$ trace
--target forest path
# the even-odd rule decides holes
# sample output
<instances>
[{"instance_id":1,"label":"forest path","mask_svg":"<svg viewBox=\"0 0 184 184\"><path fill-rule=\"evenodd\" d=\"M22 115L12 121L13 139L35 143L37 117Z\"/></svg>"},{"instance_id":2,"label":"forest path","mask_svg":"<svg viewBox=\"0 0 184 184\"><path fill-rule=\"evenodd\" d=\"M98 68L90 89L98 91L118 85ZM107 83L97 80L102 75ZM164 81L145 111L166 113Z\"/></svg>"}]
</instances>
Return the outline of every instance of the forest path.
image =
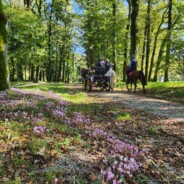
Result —
<instances>
[{"instance_id":1,"label":"forest path","mask_svg":"<svg viewBox=\"0 0 184 184\"><path fill-rule=\"evenodd\" d=\"M110 102L117 102L122 105L126 107L124 108L136 109L144 111L144 112L159 116L165 117L167 119L171 119L177 121L184 122L184 104L182 103L169 101L155 98L147 97L146 96L142 94L142 95L134 93L133 92L129 93L124 89L125 90L119 89L115 89L114 92L102 92L98 89L86 93L90 97L97 98L96 102L106 101L106 100ZM70 86L71 88L83 91L86 92L82 89L82 85L76 85L74 86Z\"/></svg>"},{"instance_id":2,"label":"forest path","mask_svg":"<svg viewBox=\"0 0 184 184\"><path fill-rule=\"evenodd\" d=\"M108 101L117 102L120 104L124 105L127 108L132 108L142 110L147 113L150 113L155 115L160 116L178 121L183 121L184 123L184 104L180 103L163 100L154 98L146 97L143 95L137 95L133 93L123 92L114 92L110 93L104 92L99 93L97 92L91 92L93 93L88 93L88 95L96 98L98 97L108 99Z\"/></svg>"}]
</instances>

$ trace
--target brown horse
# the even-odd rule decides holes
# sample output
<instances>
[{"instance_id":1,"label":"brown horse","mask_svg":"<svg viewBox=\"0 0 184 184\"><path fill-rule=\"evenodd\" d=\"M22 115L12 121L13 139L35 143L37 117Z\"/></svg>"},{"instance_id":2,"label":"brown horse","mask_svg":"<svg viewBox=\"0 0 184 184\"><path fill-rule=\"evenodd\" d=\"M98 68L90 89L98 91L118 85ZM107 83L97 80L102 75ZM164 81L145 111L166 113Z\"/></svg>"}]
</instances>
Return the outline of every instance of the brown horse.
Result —
<instances>
[{"instance_id":1,"label":"brown horse","mask_svg":"<svg viewBox=\"0 0 184 184\"><path fill-rule=\"evenodd\" d=\"M84 90L86 90L87 84L87 75L91 72L92 72L90 68L83 68L81 71L81 75L83 79L83 82Z\"/></svg>"},{"instance_id":2,"label":"brown horse","mask_svg":"<svg viewBox=\"0 0 184 184\"><path fill-rule=\"evenodd\" d=\"M134 92L136 92L138 79L141 83L143 88L143 93L145 93L145 85L147 84L145 76L142 70L138 71L137 70L135 71L130 72L127 76L126 86L128 91L130 91L129 84L131 84L131 88L133 83L134 85ZM127 64L126 70L126 74L130 69L130 68Z\"/></svg>"}]
</instances>

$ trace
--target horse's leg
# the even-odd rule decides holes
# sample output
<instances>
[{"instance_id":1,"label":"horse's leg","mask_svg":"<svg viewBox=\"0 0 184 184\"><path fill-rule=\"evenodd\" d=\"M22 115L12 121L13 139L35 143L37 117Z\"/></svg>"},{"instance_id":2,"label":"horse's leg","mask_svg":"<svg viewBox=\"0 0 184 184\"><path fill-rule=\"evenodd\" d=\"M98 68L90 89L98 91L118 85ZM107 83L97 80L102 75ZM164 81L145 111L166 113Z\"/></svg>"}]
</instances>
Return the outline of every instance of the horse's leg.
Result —
<instances>
[{"instance_id":1,"label":"horse's leg","mask_svg":"<svg viewBox=\"0 0 184 184\"><path fill-rule=\"evenodd\" d=\"M84 79L84 87L85 91L87 87L87 81L88 80Z\"/></svg>"},{"instance_id":2,"label":"horse's leg","mask_svg":"<svg viewBox=\"0 0 184 184\"><path fill-rule=\"evenodd\" d=\"M145 93L145 87L144 86L146 85L142 84L143 90L144 95Z\"/></svg>"},{"instance_id":3,"label":"horse's leg","mask_svg":"<svg viewBox=\"0 0 184 184\"><path fill-rule=\"evenodd\" d=\"M137 84L135 81L134 86L134 94L136 92Z\"/></svg>"},{"instance_id":4,"label":"horse's leg","mask_svg":"<svg viewBox=\"0 0 184 184\"><path fill-rule=\"evenodd\" d=\"M128 80L126 83L126 87L129 92Z\"/></svg>"},{"instance_id":5,"label":"horse's leg","mask_svg":"<svg viewBox=\"0 0 184 184\"><path fill-rule=\"evenodd\" d=\"M140 80L142 85L143 91L144 95L145 93L145 83L142 77Z\"/></svg>"}]
</instances>

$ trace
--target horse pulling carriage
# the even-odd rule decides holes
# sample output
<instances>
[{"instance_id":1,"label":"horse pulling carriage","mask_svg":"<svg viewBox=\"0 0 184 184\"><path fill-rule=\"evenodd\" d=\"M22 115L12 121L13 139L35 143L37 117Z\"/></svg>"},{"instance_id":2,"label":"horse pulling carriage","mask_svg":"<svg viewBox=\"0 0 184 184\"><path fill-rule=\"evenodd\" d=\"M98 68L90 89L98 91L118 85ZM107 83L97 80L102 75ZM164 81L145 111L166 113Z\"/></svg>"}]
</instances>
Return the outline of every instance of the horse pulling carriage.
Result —
<instances>
[{"instance_id":1,"label":"horse pulling carriage","mask_svg":"<svg viewBox=\"0 0 184 184\"><path fill-rule=\"evenodd\" d=\"M115 85L115 70L114 72L111 68L107 73L104 68L100 67L97 67L93 69L83 69L81 73L82 75L84 87L84 89L88 91L92 91L93 87L100 88L101 91L105 90L108 91L112 90L112 92Z\"/></svg>"}]
</instances>

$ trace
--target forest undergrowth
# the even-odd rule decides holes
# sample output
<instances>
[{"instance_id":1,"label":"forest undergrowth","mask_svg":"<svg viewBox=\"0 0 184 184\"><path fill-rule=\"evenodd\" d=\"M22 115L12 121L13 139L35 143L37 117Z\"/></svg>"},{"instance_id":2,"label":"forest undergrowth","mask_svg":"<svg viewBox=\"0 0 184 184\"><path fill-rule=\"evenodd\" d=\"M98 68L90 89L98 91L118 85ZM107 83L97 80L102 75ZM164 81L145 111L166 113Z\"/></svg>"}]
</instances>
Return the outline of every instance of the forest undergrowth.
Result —
<instances>
[{"instance_id":1,"label":"forest undergrowth","mask_svg":"<svg viewBox=\"0 0 184 184\"><path fill-rule=\"evenodd\" d=\"M65 88L59 96L58 93L59 88L58 86L52 91L46 90L42 91L38 90L33 91L14 88L8 91L0 93L0 158L0 183L13 184L59 183L96 184L100 183L104 184L129 183L127 184L156 183L167 183L180 184L184 183L184 131L183 122L173 122L168 119L133 109L128 109L120 103L110 101L99 98L93 98L79 91ZM66 97L69 93L72 99L78 99L77 102L66 101Z\"/></svg>"}]
</instances>

